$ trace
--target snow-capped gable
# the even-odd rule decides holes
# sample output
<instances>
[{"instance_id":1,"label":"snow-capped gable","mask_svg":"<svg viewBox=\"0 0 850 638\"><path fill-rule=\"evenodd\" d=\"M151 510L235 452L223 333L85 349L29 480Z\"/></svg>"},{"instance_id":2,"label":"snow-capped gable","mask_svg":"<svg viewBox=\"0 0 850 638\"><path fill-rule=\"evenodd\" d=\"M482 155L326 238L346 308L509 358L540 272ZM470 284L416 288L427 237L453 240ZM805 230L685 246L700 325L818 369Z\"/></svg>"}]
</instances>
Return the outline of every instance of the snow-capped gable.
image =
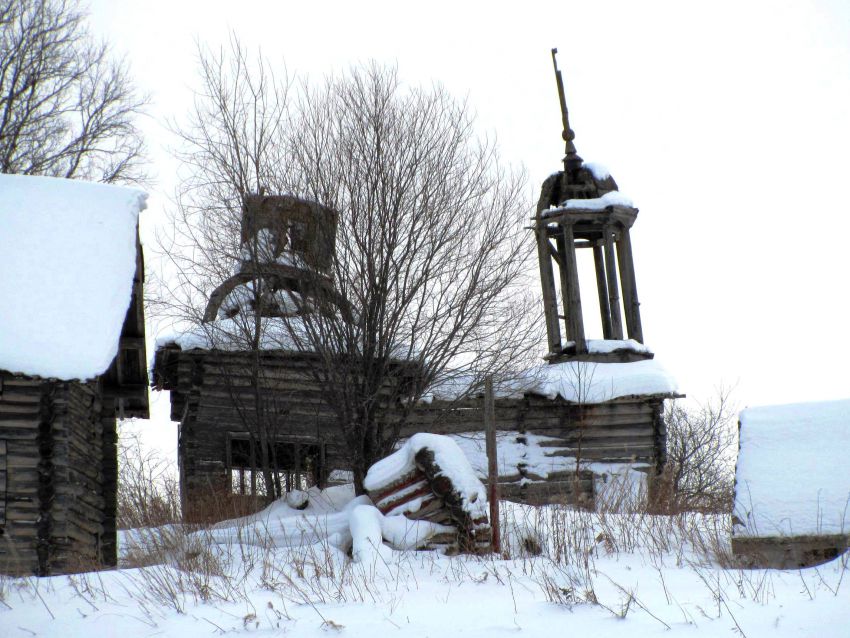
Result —
<instances>
[{"instance_id":1,"label":"snow-capped gable","mask_svg":"<svg viewBox=\"0 0 850 638\"><path fill-rule=\"evenodd\" d=\"M116 355L122 326L130 303L136 262L136 229L139 212L145 208L146 194L137 189L55 178L0 174L0 370L29 375L65 379L90 379L104 372Z\"/></svg>"},{"instance_id":2,"label":"snow-capped gable","mask_svg":"<svg viewBox=\"0 0 850 638\"><path fill-rule=\"evenodd\" d=\"M736 530L738 536L766 536L816 534L841 534L850 532L850 465L847 458L850 447L850 400L832 401L761 407L746 409L740 414L740 451L736 469L736 493L735 514L742 523Z\"/></svg>"}]
</instances>

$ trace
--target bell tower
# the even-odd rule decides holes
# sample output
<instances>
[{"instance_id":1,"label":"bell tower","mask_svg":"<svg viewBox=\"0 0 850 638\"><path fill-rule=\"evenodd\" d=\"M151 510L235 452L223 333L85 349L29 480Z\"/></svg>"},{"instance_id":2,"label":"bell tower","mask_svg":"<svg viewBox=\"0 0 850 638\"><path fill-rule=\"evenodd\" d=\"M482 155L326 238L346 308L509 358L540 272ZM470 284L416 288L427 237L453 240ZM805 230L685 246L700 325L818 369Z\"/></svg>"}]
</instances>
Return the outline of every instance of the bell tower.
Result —
<instances>
[{"instance_id":1,"label":"bell tower","mask_svg":"<svg viewBox=\"0 0 850 638\"><path fill-rule=\"evenodd\" d=\"M267 195L246 195L243 199L240 240L241 247L236 273L219 285L211 294L202 321L207 322L245 310L257 311L262 317L287 316L323 308L328 300L336 301L332 279L330 274L335 254L336 231L338 216L336 211L315 202L288 195L265 196Z\"/></svg>"},{"instance_id":2,"label":"bell tower","mask_svg":"<svg viewBox=\"0 0 850 638\"><path fill-rule=\"evenodd\" d=\"M604 362L632 361L653 358L644 345L631 244L629 233L639 211L618 191L616 181L601 168L584 162L574 145L575 133L570 127L562 77L556 60L557 49L551 49L561 107L565 153L562 170L544 180L534 220L548 340L548 353L545 358L551 363L572 360ZM586 339L576 251L582 249L592 250L603 340Z\"/></svg>"}]
</instances>

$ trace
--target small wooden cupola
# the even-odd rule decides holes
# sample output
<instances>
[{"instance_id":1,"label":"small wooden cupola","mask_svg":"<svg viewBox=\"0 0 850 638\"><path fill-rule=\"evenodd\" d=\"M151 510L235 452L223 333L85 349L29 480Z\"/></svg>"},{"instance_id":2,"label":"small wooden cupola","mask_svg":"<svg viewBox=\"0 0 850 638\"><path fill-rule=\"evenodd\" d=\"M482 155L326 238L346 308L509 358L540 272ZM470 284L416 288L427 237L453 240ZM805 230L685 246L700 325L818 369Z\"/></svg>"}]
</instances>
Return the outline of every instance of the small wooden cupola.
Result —
<instances>
[{"instance_id":1,"label":"small wooden cupola","mask_svg":"<svg viewBox=\"0 0 850 638\"><path fill-rule=\"evenodd\" d=\"M250 310L264 316L285 316L302 313L315 307L317 299L324 299L333 294L333 285L330 273L335 253L337 212L315 202L286 195L271 196L261 195L247 195L243 201L238 271L215 289L211 295L204 314L204 322L210 322L222 316L231 316L241 310Z\"/></svg>"},{"instance_id":2,"label":"small wooden cupola","mask_svg":"<svg viewBox=\"0 0 850 638\"><path fill-rule=\"evenodd\" d=\"M574 143L575 133L570 128L562 78L556 59L557 48L552 53L561 106L565 147L564 169L544 180L534 220L549 348L546 358L551 364L565 360L612 361L631 361L652 358L652 353L642 346L643 337L629 232L639 212L619 191L612 177L595 166L586 164L578 154ZM578 249L592 249L596 276L597 294L604 340L591 342L586 338L576 255Z\"/></svg>"}]
</instances>

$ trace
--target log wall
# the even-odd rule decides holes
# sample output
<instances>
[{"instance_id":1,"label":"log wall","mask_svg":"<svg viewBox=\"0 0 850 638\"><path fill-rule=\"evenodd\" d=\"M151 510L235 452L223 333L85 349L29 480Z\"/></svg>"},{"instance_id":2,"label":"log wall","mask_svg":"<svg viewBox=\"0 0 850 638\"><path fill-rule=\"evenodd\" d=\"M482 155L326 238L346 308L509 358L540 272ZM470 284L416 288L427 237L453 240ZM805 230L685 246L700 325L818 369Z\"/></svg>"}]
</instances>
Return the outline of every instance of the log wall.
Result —
<instances>
[{"instance_id":1,"label":"log wall","mask_svg":"<svg viewBox=\"0 0 850 638\"><path fill-rule=\"evenodd\" d=\"M732 553L742 567L750 569L771 569L794 570L815 566L835 559L850 548L850 534L839 534L831 535L820 535L732 537L731 544Z\"/></svg>"},{"instance_id":2,"label":"log wall","mask_svg":"<svg viewBox=\"0 0 850 638\"><path fill-rule=\"evenodd\" d=\"M181 491L184 507L208 494L230 494L230 470L234 467L228 455L229 441L235 436L247 436L258 431L257 423L265 424L272 437L281 442L304 446L317 444L321 449L322 463L316 480L322 483L331 469L348 468L347 453L334 425L335 416L327 407L322 390L310 373L308 360L299 356L264 357L258 395L249 358L239 353L194 351L176 354L167 387L171 390L171 419L179 421L178 456L181 479ZM263 414L258 417L258 400Z\"/></svg>"},{"instance_id":3,"label":"log wall","mask_svg":"<svg viewBox=\"0 0 850 638\"><path fill-rule=\"evenodd\" d=\"M172 391L172 419L180 421L178 452L184 503L195 501L202 494L230 493L228 438L234 433L250 431L257 420L251 421L256 405L249 359L242 353L171 349L158 351L156 371L159 386ZM598 404L579 404L529 394L522 398L496 399L496 430L543 435L553 439L543 444L549 456L567 456L583 462L638 463L659 472L665 460L665 432L663 420L663 396L626 397ZM275 435L284 440L320 444L324 453L321 481L333 469L351 469L321 388L309 373L310 360L305 356L264 353L262 386L266 411L277 419ZM593 501L593 473L585 470L537 476L521 466L500 482L503 497L530 503L560 502L591 505ZM421 432L445 434L480 431L484 428L483 397L453 403L437 401L415 406L402 430L402 437Z\"/></svg>"},{"instance_id":4,"label":"log wall","mask_svg":"<svg viewBox=\"0 0 850 638\"><path fill-rule=\"evenodd\" d=\"M0 518L0 572L45 575L65 573L98 564L115 565L115 493L116 485L115 422L113 406L104 411L98 384L43 380L0 373L0 468L6 467L0 485L3 514Z\"/></svg>"},{"instance_id":5,"label":"log wall","mask_svg":"<svg viewBox=\"0 0 850 638\"><path fill-rule=\"evenodd\" d=\"M578 404L536 395L527 395L522 398L497 398L495 402L495 428L500 431L516 431L520 434L530 433L553 438L540 444L548 456L574 458L581 463L634 463L646 466L652 471L660 472L666 459L666 432L663 419L663 396L625 397L598 404ZM593 472L587 470L556 472L543 476L536 475L520 465L507 476L500 477L500 494L505 499L534 504L561 503L591 506L593 502ZM421 431L446 434L480 431L484 428L483 397L453 403L437 401L415 407L405 427L405 436Z\"/></svg>"}]
</instances>

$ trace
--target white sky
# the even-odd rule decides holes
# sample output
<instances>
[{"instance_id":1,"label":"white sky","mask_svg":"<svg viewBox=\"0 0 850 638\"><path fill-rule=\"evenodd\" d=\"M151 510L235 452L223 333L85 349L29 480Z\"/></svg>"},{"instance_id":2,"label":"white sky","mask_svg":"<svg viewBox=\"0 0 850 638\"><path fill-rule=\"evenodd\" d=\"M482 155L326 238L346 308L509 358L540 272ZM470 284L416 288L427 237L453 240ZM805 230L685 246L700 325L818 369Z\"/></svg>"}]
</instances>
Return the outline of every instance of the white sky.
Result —
<instances>
[{"instance_id":1,"label":"white sky","mask_svg":"<svg viewBox=\"0 0 850 638\"><path fill-rule=\"evenodd\" d=\"M847 190L850 141L850 3L840 0L598 2L563 0L556 2L332 2L149 0L96 0L91 3L93 30L126 55L138 84L153 100L146 128L157 180L142 229L149 246L173 188L174 165L165 147L172 142L161 125L166 117L181 119L188 112L195 73L195 41L216 46L234 32L246 44L285 64L290 74L315 76L374 58L397 66L411 85L439 81L477 110L481 132L496 133L504 159L526 165L535 202L542 179L561 166L560 116L549 50L558 47L577 147L583 158L605 164L641 212L632 233L645 339L691 398L707 399L719 383L738 384L735 395L741 406L850 397L846 362L850 360L848 273L850 269L850 208ZM585 315L595 312L595 289L584 289Z\"/></svg>"}]
</instances>

